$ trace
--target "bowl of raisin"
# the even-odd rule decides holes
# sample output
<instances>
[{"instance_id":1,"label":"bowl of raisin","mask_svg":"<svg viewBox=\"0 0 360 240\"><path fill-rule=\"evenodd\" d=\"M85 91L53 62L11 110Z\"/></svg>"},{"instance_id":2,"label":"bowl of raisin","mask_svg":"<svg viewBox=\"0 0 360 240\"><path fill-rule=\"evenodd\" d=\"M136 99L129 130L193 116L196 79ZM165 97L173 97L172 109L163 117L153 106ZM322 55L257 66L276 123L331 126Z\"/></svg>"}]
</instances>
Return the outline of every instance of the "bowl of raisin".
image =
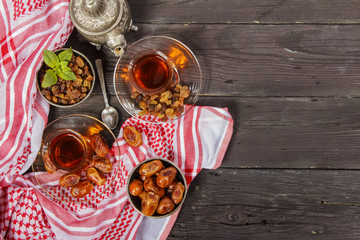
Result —
<instances>
[{"instance_id":1,"label":"bowl of raisin","mask_svg":"<svg viewBox=\"0 0 360 240\"><path fill-rule=\"evenodd\" d=\"M45 49L43 55L43 63L37 75L37 88L43 98L52 105L58 107L66 108L78 105L87 99L93 90L95 83L95 72L91 61L82 53L71 48L62 48L64 49L59 49L53 52Z\"/></svg>"}]
</instances>

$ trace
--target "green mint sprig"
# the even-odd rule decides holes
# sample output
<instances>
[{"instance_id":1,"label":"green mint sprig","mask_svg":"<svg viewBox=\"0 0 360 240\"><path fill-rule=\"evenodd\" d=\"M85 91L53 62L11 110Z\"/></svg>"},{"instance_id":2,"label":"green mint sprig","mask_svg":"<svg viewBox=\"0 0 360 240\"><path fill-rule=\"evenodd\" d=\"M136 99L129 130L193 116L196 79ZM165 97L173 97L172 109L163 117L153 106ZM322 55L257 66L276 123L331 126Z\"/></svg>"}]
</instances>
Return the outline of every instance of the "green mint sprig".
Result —
<instances>
[{"instance_id":1,"label":"green mint sprig","mask_svg":"<svg viewBox=\"0 0 360 240\"><path fill-rule=\"evenodd\" d=\"M70 61L73 54L71 47L69 47L71 48L61 52L57 55L53 52L46 49L44 49L43 54L44 62L51 68L46 71L46 72L44 76L44 79L41 85L42 88L46 88L51 86L57 83L57 81L58 77L59 77L65 80L75 80L76 78L75 74L73 73L71 68L68 65Z\"/></svg>"}]
</instances>

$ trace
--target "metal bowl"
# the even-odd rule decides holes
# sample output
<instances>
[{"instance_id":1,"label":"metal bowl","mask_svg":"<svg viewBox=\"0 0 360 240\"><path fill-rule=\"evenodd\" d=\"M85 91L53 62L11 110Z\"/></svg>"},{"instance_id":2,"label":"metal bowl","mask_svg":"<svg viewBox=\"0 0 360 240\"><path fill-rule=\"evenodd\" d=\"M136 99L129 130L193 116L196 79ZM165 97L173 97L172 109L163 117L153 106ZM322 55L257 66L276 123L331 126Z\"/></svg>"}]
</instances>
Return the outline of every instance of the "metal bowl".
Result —
<instances>
[{"instance_id":1,"label":"metal bowl","mask_svg":"<svg viewBox=\"0 0 360 240\"><path fill-rule=\"evenodd\" d=\"M171 215L180 209L185 200L186 196L188 190L185 176L184 175L178 166L177 166L172 162L168 160L160 158L152 158L144 161L138 164L132 171L128 177L127 186L126 184L127 194L131 204L138 212L147 217L156 218L162 218L167 217ZM142 213L141 210L141 202L140 198L136 196L132 196L129 191L129 186L131 182L135 179L140 179L140 177L139 170L142 165L146 163L157 159L161 161L165 168L172 166L176 168L177 170L177 174L176 179L180 182L185 186L185 189L182 201L178 204L174 206L176 207L170 212L166 214L162 215L159 214L155 212L155 214L151 216L147 216Z\"/></svg>"},{"instance_id":2,"label":"metal bowl","mask_svg":"<svg viewBox=\"0 0 360 240\"><path fill-rule=\"evenodd\" d=\"M41 92L40 81L41 80L37 79L37 87L40 94L45 101L54 106L62 108L69 108L77 105L81 103L87 99L89 97L93 90L95 84L96 76L94 68L90 60L82 53L76 50L72 49L72 50L76 56L77 55L83 57L86 61L90 67L91 71L93 76L92 85L85 98L76 103L67 105L57 104L53 102L48 100ZM57 52L63 51L68 49L70 48L64 48L56 50L55 49L54 53L59 53ZM45 64L44 62L41 64Z\"/></svg>"}]
</instances>

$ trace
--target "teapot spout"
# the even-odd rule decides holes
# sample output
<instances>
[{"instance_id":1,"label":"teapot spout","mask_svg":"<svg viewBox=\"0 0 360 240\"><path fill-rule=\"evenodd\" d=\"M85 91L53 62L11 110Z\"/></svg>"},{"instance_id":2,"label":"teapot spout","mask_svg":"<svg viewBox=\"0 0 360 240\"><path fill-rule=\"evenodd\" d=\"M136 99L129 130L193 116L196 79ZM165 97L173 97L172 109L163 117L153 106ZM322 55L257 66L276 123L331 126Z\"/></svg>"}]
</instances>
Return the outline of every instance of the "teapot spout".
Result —
<instances>
[{"instance_id":1,"label":"teapot spout","mask_svg":"<svg viewBox=\"0 0 360 240\"><path fill-rule=\"evenodd\" d=\"M114 54L118 57L120 57L124 54L125 50L125 48L120 46L118 46L113 49L111 49Z\"/></svg>"},{"instance_id":2,"label":"teapot spout","mask_svg":"<svg viewBox=\"0 0 360 240\"><path fill-rule=\"evenodd\" d=\"M111 38L107 41L107 44L108 46L115 55L119 57L120 56L125 52L127 46L126 41L124 35L120 34L122 35L115 36Z\"/></svg>"}]
</instances>

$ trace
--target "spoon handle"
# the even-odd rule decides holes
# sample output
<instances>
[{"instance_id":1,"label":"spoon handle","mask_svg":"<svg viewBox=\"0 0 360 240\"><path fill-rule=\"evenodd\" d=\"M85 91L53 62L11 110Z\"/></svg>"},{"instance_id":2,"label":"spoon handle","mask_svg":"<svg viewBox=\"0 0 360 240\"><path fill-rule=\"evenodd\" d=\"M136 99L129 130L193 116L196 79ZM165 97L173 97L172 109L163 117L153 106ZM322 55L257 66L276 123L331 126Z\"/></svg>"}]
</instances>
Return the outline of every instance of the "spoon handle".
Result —
<instances>
[{"instance_id":1,"label":"spoon handle","mask_svg":"<svg viewBox=\"0 0 360 240\"><path fill-rule=\"evenodd\" d=\"M99 77L100 82L102 91L104 97L104 101L107 108L109 105L108 100L107 98L106 87L105 83L103 70L102 63L101 59L96 59L95 62L97 70Z\"/></svg>"}]
</instances>

